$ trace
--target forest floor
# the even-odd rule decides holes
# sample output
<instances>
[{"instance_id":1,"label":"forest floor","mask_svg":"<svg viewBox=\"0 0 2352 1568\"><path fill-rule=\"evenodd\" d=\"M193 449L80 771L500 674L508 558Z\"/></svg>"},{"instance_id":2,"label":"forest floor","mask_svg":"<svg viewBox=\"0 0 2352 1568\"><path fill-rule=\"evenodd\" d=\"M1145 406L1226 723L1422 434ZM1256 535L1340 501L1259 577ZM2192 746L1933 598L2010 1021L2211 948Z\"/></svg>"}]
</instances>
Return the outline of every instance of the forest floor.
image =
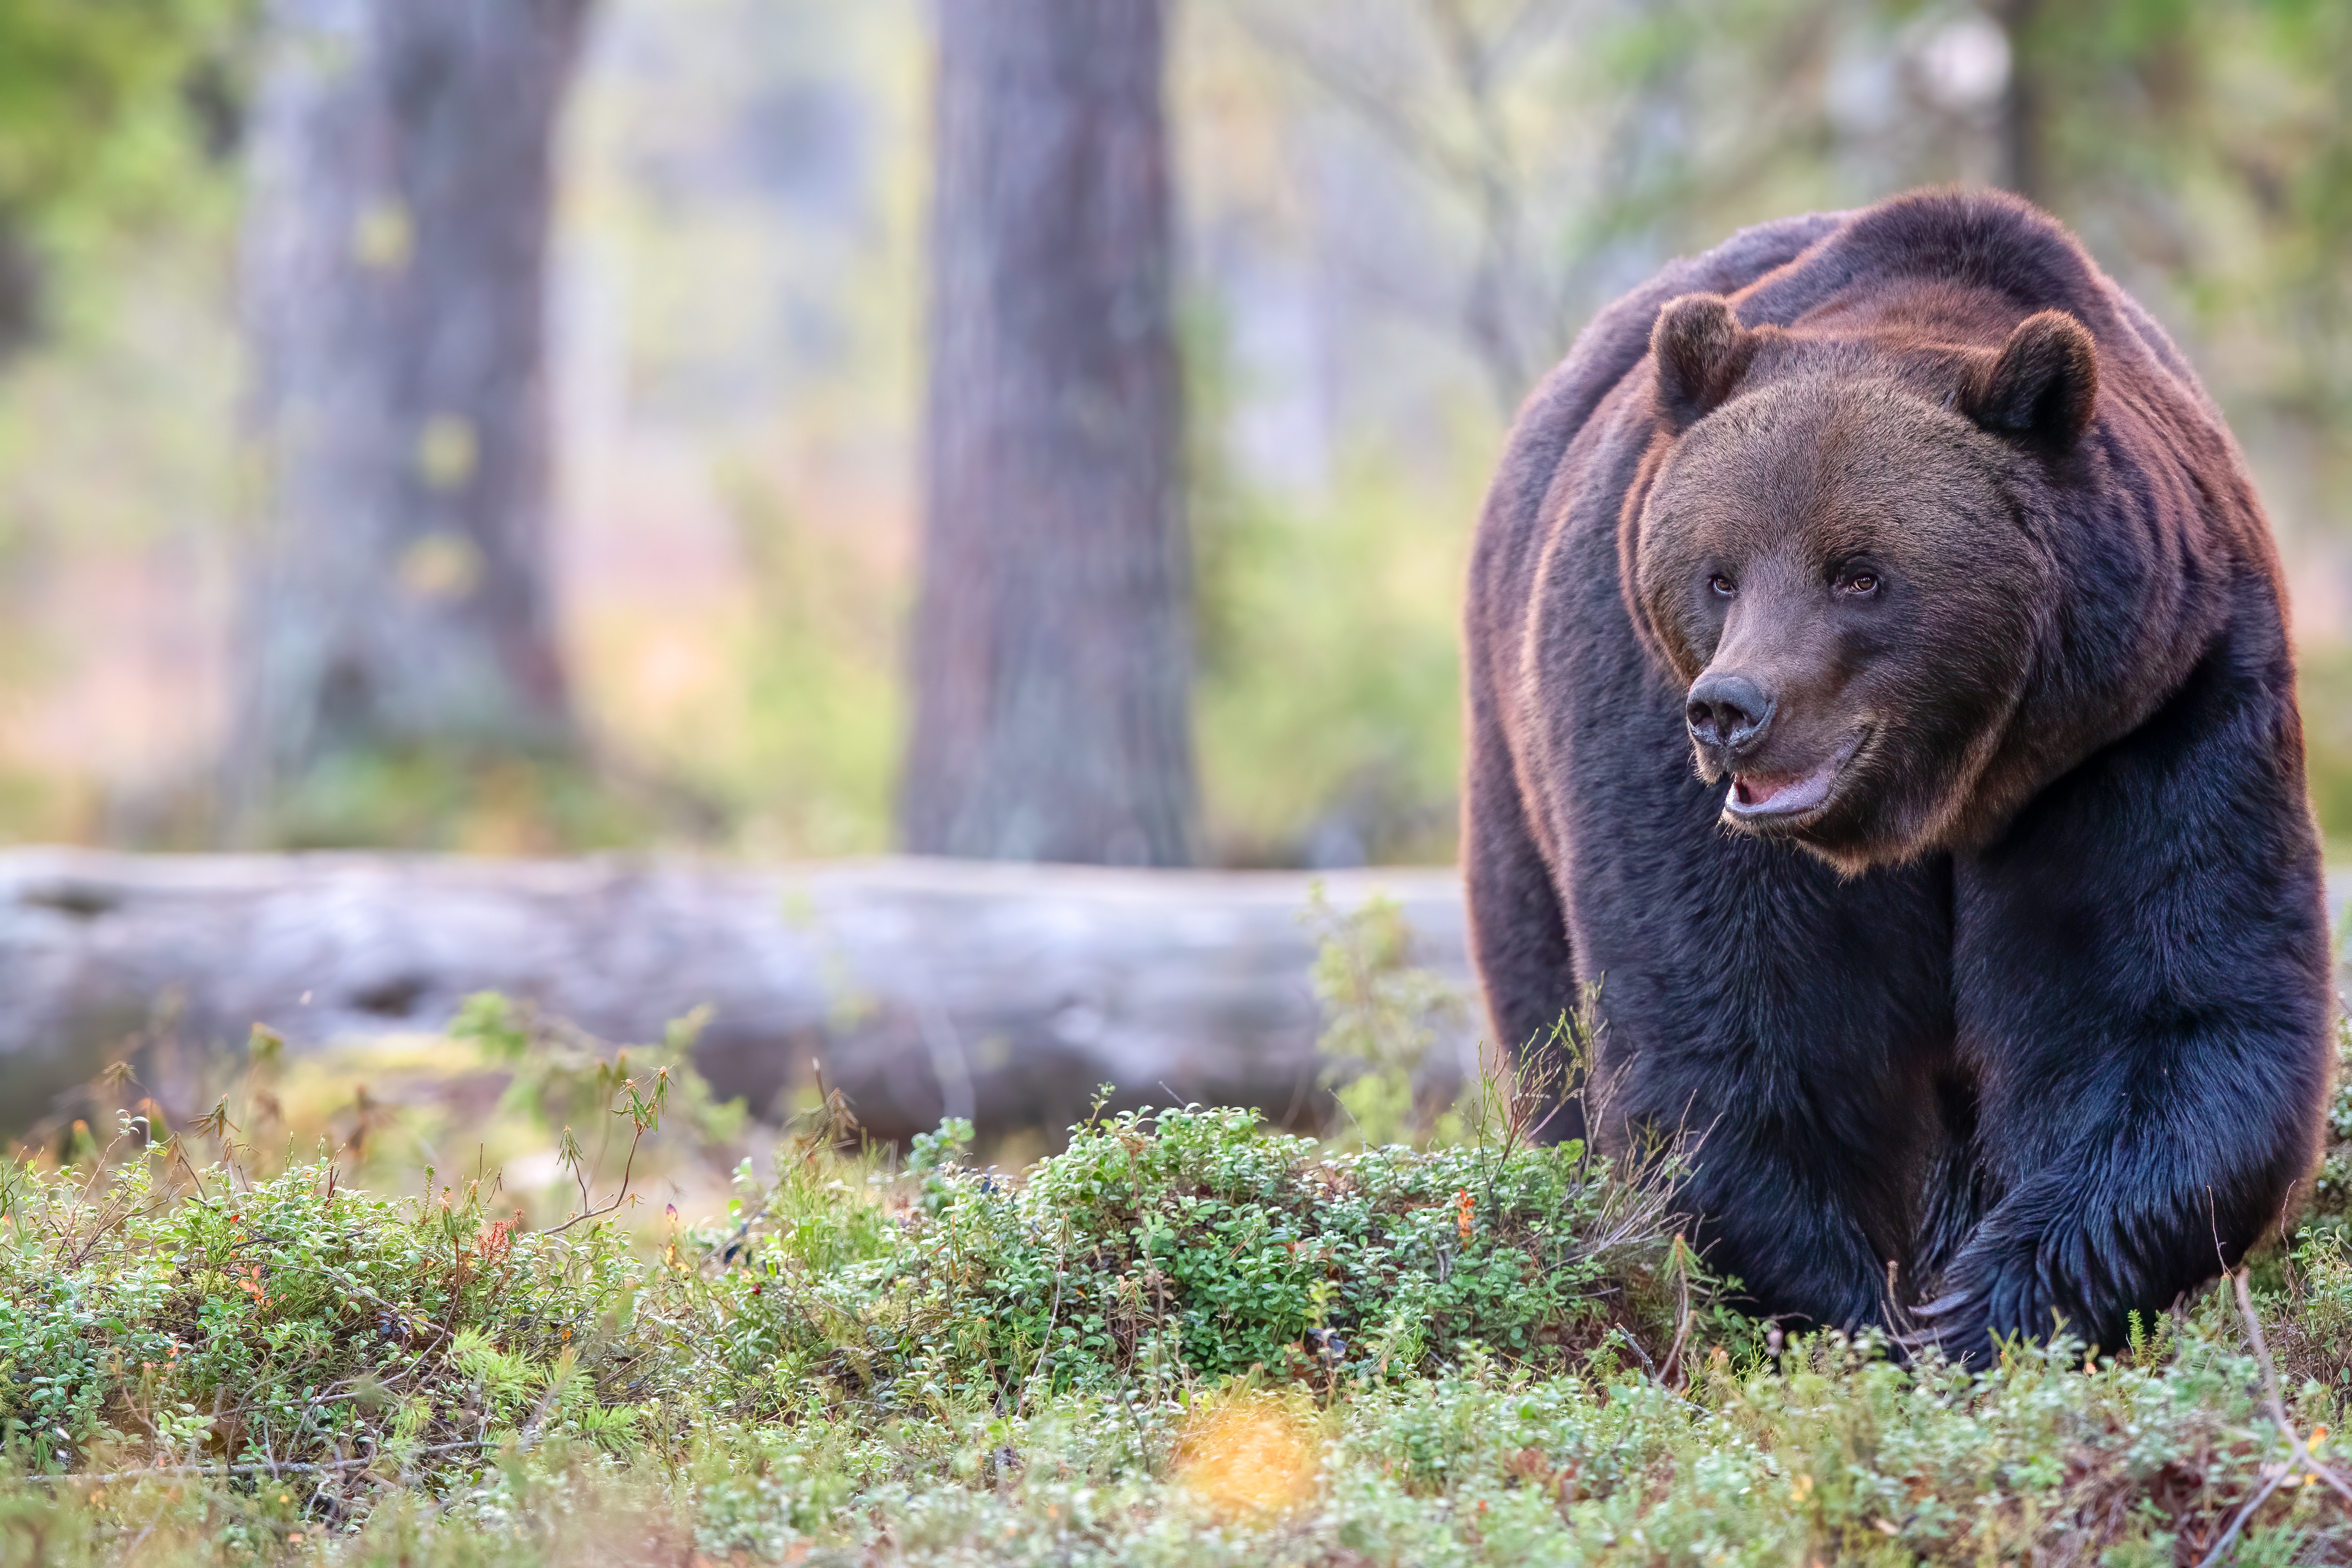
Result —
<instances>
[{"instance_id":1,"label":"forest floor","mask_svg":"<svg viewBox=\"0 0 2352 1568\"><path fill-rule=\"evenodd\" d=\"M1635 1171L1528 1142L1490 1085L1416 1145L1348 1148L1267 1131L1244 1110L1098 1113L1020 1173L977 1169L957 1125L898 1155L860 1149L840 1101L817 1102L698 1219L658 1200L679 1147L742 1137L683 1070L634 1071L485 998L453 1032L495 1084L475 1098L511 1124L541 1128L570 1205L520 1206L487 1168L417 1172L394 1198L380 1162L415 1159L362 1089L311 1159L292 1157L306 1093L265 1040L194 1129L152 1142L131 1103L105 1145L84 1120L6 1169L0 1204L0 1563L731 1564L735 1563L2290 1563L2352 1558L2352 1463L2332 1457L2352 1393L2352 1245L2324 1214L2256 1265L2110 1349L2015 1346L1980 1373L1930 1358L1907 1366L1833 1337L1789 1342L1730 1309L1676 1232L1669 1153Z\"/></svg>"}]
</instances>

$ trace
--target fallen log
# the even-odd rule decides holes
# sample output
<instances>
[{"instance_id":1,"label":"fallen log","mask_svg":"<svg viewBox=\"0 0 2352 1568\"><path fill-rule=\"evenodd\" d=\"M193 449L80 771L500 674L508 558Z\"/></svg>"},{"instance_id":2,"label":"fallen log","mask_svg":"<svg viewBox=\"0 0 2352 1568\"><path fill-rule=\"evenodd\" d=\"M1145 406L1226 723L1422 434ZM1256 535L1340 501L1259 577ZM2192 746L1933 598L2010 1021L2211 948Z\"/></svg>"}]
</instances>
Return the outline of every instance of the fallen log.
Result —
<instances>
[{"instance_id":1,"label":"fallen log","mask_svg":"<svg viewBox=\"0 0 2352 1568\"><path fill-rule=\"evenodd\" d=\"M1116 1084L1118 1102L1192 1100L1256 1105L1287 1122L1316 1119L1320 1019L1308 976L1318 938L1303 921L1313 878L1293 873L1170 872L887 858L751 868L621 859L541 862L362 855L144 857L44 847L0 852L0 1125L20 1127L40 1117L56 1094L126 1054L163 1014L185 1039L236 1044L258 1021L293 1047L444 1026L467 994L500 990L614 1042L658 1040L667 1020L711 1006L695 1061L719 1089L766 1111L817 1062L877 1135L901 1138L961 1114L992 1130L1062 1126L1083 1114L1098 1083ZM1451 870L1395 868L1323 874L1331 906L1353 910L1377 893L1397 900L1415 937L1414 961L1472 993L1459 880ZM1473 1050L1465 1032L1432 1054L1459 1062Z\"/></svg>"}]
</instances>

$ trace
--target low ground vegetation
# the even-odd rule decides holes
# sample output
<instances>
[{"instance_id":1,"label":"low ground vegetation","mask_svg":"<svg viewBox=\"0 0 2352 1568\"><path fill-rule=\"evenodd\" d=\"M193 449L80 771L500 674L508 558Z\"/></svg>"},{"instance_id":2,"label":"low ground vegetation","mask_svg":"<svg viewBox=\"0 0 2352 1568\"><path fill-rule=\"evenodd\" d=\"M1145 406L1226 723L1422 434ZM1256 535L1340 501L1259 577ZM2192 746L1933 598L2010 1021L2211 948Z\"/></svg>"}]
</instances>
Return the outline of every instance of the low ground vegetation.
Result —
<instances>
[{"instance_id":1,"label":"low ground vegetation","mask_svg":"<svg viewBox=\"0 0 2352 1568\"><path fill-rule=\"evenodd\" d=\"M2309 1222L2252 1272L2141 1325L2127 1345L2014 1347L1981 1373L1828 1337L1795 1340L1738 1314L1735 1285L1709 1278L1677 1228L1670 1151L1632 1168L1529 1140L1514 1095L1489 1083L1390 1142L1356 1116L1323 1142L1267 1129L1247 1111L1191 1108L1097 1112L1024 1172L984 1168L953 1123L903 1153L861 1147L848 1106L820 1099L698 1218L646 1194L646 1177L750 1136L665 1050L614 1058L485 998L456 1031L484 1070L501 1069L508 1121L541 1131L558 1156L546 1192L509 1192L490 1164L427 1173L394 1197L346 1113L310 1154L267 1154L248 1134L303 1120L266 1038L211 1112L175 1131L121 1079L114 1127L59 1129L0 1178L0 1564L1016 1563L2279 1563L2352 1559L2352 1497L2330 1456L2352 1396L2352 1241L2345 1235L2346 1152L2333 1153ZM1340 950L1380 922L1340 924L1320 975L1339 1030L1404 1040L1425 993ZM1399 1046L1339 1096L1368 1116L1415 1121Z\"/></svg>"}]
</instances>

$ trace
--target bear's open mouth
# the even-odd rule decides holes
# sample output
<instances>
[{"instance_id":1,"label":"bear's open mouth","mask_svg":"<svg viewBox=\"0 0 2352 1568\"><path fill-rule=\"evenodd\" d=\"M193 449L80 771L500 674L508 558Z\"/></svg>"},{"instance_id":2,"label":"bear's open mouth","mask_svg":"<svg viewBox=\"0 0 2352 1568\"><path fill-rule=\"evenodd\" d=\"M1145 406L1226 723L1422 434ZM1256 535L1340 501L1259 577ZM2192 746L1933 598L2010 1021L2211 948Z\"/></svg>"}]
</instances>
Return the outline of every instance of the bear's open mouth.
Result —
<instances>
[{"instance_id":1,"label":"bear's open mouth","mask_svg":"<svg viewBox=\"0 0 2352 1568\"><path fill-rule=\"evenodd\" d=\"M1812 770L1801 774L1735 773L1724 806L1727 816L1757 826L1790 824L1819 812L1830 802L1839 779L1864 740L1864 731L1857 731L1828 759Z\"/></svg>"}]
</instances>

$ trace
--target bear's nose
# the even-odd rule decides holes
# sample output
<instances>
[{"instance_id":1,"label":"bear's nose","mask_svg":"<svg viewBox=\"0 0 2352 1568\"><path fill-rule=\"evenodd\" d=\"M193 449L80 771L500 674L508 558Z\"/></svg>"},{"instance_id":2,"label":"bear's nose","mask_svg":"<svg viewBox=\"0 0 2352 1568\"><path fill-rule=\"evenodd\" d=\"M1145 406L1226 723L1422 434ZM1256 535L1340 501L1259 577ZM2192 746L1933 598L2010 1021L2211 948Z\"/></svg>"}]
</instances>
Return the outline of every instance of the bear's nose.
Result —
<instances>
[{"instance_id":1,"label":"bear's nose","mask_svg":"<svg viewBox=\"0 0 2352 1568\"><path fill-rule=\"evenodd\" d=\"M1687 722L1695 738L1704 745L1727 752L1736 751L1757 739L1770 722L1776 704L1753 680L1740 674L1708 671L1703 674L1689 690L1686 710Z\"/></svg>"}]
</instances>

